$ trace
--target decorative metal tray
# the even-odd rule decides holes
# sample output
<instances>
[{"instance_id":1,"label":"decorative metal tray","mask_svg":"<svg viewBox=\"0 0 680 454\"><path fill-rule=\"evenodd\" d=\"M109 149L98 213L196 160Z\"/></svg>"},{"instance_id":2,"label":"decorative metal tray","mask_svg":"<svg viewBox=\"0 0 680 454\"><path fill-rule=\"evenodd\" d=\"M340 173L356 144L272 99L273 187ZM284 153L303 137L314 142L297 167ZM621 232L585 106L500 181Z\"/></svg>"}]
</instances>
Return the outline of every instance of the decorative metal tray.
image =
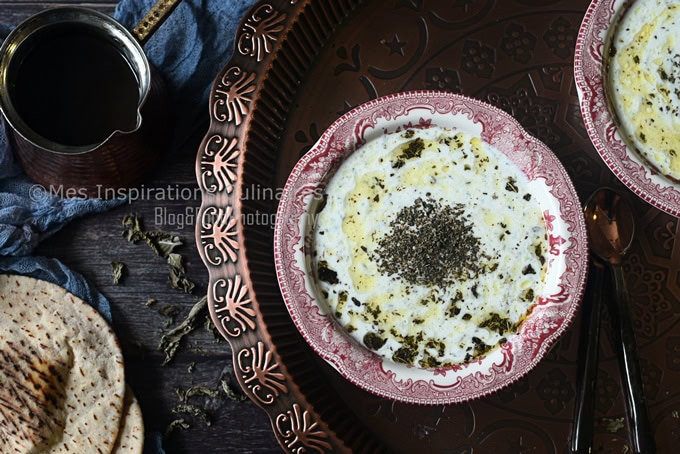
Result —
<instances>
[{"instance_id":1,"label":"decorative metal tray","mask_svg":"<svg viewBox=\"0 0 680 454\"><path fill-rule=\"evenodd\" d=\"M313 353L294 327L280 295L274 267L272 236L278 197L291 169L330 123L352 107L385 94L412 89L431 89L458 92L492 103L514 116L527 130L551 147L568 171L583 201L596 186L615 186L629 197L638 218L638 239L624 267L628 279L648 401L659 452L670 452L680 436L680 325L680 243L677 239L677 219L651 208L619 184L593 148L582 122L573 74L573 54L579 27L589 2L585 0L480 0L283 0L258 2L242 20L236 38L234 55L218 76L211 91L211 124L198 152L196 171L203 198L196 232L200 253L208 269L210 310L217 327L232 346L235 371L244 392L270 416L275 435L286 452L415 452L425 449L429 452L562 452L567 445L573 415L578 351L578 319L533 371L516 383L488 397L457 405L421 406L397 403L371 395L349 383ZM617 364L604 334L596 402L596 445L607 451L619 452L629 441Z\"/></svg>"}]
</instances>

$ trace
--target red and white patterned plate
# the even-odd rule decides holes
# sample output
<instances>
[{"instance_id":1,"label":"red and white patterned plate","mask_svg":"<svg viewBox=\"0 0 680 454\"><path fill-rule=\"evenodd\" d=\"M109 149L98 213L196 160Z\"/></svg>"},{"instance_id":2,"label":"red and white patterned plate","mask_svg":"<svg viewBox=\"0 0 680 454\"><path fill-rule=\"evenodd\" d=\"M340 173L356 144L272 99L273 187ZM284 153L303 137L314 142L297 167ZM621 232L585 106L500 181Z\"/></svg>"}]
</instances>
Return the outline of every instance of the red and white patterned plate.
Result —
<instances>
[{"instance_id":1,"label":"red and white patterned plate","mask_svg":"<svg viewBox=\"0 0 680 454\"><path fill-rule=\"evenodd\" d=\"M464 401L486 395L514 382L533 368L565 330L573 318L583 294L588 264L588 248L583 215L576 192L565 170L554 154L542 143L530 135L508 114L481 101L455 94L426 91L414 91L385 96L357 107L334 122L324 133L316 144L295 166L282 193L275 226L274 245L276 272L286 306L298 330L314 350L351 382L370 392L393 400L422 404L443 404ZM317 302L307 271L311 251L309 206L318 190L325 185L325 179L356 147L385 133L409 126L428 127L434 125L458 129L478 137L502 152L527 175L545 219L550 241L550 255L545 288L533 310L521 326L518 334L508 337L508 342L478 360L451 368L428 370L402 365L380 357L352 339Z\"/></svg>"},{"instance_id":2,"label":"red and white patterned plate","mask_svg":"<svg viewBox=\"0 0 680 454\"><path fill-rule=\"evenodd\" d=\"M680 186L655 171L626 144L620 135L610 112L607 97L603 67L608 51L608 44L622 14L634 2L630 0L593 0L587 11L579 31L575 51L574 70L581 111L587 131L594 146L610 170L632 191L648 203L674 216L680 216Z\"/></svg>"}]
</instances>

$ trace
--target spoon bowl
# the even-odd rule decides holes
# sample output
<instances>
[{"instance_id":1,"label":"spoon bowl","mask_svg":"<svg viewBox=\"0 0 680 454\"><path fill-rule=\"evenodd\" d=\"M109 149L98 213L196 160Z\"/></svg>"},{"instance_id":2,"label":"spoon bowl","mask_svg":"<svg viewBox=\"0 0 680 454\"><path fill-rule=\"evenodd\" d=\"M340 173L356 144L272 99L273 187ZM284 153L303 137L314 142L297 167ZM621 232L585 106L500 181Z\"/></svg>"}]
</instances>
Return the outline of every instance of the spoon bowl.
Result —
<instances>
[{"instance_id":1,"label":"spoon bowl","mask_svg":"<svg viewBox=\"0 0 680 454\"><path fill-rule=\"evenodd\" d=\"M611 189L603 188L593 193L586 202L584 209L591 250L596 256L614 266L621 265L623 259L632 244L635 232L635 225L633 213L629 205L621 195Z\"/></svg>"}]
</instances>

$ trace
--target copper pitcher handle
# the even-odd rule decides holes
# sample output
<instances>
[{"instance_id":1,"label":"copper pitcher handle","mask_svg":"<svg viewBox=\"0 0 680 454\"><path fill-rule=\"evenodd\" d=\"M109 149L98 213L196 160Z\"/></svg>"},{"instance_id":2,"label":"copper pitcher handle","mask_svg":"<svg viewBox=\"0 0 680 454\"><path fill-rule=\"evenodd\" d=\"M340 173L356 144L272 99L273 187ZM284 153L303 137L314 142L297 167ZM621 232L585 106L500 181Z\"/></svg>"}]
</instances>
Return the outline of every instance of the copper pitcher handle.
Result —
<instances>
[{"instance_id":1,"label":"copper pitcher handle","mask_svg":"<svg viewBox=\"0 0 680 454\"><path fill-rule=\"evenodd\" d=\"M160 27L179 4L182 0L158 0L147 13L132 30L133 33L141 45L144 45L154 32Z\"/></svg>"}]
</instances>

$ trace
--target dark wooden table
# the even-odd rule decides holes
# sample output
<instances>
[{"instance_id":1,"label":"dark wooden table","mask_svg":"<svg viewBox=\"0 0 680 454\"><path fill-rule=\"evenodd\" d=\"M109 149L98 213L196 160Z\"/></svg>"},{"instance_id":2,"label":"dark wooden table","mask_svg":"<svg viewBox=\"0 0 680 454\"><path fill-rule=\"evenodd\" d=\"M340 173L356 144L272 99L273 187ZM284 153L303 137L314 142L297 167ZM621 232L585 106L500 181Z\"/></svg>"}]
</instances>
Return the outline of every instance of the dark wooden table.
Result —
<instances>
[{"instance_id":1,"label":"dark wooden table","mask_svg":"<svg viewBox=\"0 0 680 454\"><path fill-rule=\"evenodd\" d=\"M214 334L200 326L186 338L173 360L165 366L161 365L165 356L158 348L161 333L179 324L206 291L207 274L197 252L194 234L196 212L201 203L194 172L197 147L207 125L207 105L206 122L180 150L167 157L153 174L142 183L152 197L138 197L129 203L102 214L88 216L73 222L39 246L34 254L58 258L74 270L82 274L109 298L112 308L114 329L120 339L126 363L126 377L142 406L147 432L163 432L171 421L182 417L192 426L184 430L175 430L164 441L163 446L168 453L260 453L281 452L265 413L248 400L241 401L228 398L221 394L218 398L192 397L190 402L206 409L210 416L211 424L207 425L202 418L173 412L179 401L176 390L196 385L217 388L221 379L226 379L236 392L240 392L233 373L231 351L227 341L217 342ZM185 243L178 251L184 256L188 277L197 285L192 294L186 294L172 288L169 283L167 265L145 245L128 243L122 236L121 220L127 213L137 213L142 219L145 230L158 230L177 233ZM69 0L54 3L26 0L0 1L0 23L14 25L33 14L50 6L82 3ZM112 283L112 260L126 264L126 274L118 286ZM109 13L113 13L115 2L92 0L82 4ZM178 308L174 323L166 326L172 320L161 313L172 310ZM145 304L150 297L158 301L150 307Z\"/></svg>"}]
</instances>

